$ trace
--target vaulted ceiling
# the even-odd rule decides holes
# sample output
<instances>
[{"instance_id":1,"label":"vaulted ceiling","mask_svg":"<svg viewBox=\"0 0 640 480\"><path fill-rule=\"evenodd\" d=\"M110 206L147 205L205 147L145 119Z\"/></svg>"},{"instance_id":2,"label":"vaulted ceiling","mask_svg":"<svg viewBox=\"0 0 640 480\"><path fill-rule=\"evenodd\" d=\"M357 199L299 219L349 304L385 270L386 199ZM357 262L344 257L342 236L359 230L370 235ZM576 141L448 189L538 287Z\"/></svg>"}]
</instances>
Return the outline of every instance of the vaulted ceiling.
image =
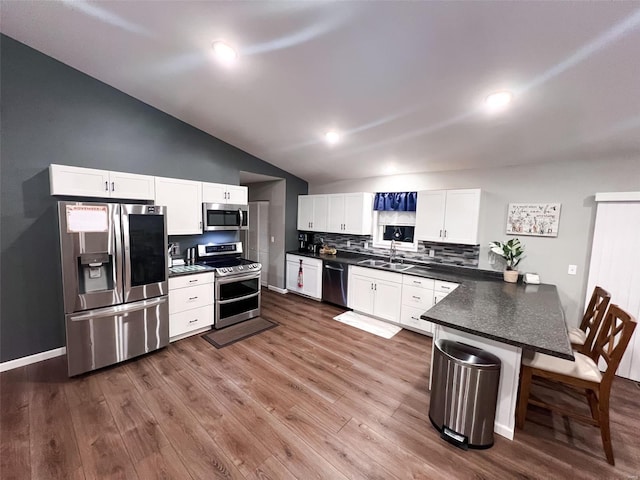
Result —
<instances>
[{"instance_id":1,"label":"vaulted ceiling","mask_svg":"<svg viewBox=\"0 0 640 480\"><path fill-rule=\"evenodd\" d=\"M161 1L1 1L1 32L221 139L316 184L339 179L553 161L566 158L609 158L621 155L640 157L640 2L461 2ZM515 95L508 110L491 116L484 109L484 98L496 90L509 90ZM237 49L239 57L231 66L215 60L211 42L222 39ZM333 128L342 133L340 142L327 145L323 135Z\"/></svg>"}]
</instances>

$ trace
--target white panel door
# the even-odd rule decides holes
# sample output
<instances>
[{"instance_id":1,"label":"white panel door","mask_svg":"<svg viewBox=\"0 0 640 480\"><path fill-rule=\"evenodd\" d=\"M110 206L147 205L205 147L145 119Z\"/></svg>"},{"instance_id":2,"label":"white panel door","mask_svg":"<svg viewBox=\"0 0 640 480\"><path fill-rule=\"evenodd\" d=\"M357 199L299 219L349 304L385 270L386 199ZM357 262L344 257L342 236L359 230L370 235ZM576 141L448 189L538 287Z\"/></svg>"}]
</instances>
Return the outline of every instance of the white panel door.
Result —
<instances>
[{"instance_id":1,"label":"white panel door","mask_svg":"<svg viewBox=\"0 0 640 480\"><path fill-rule=\"evenodd\" d=\"M322 261L320 261L320 265L303 264L303 282L302 293L311 297L318 299L322 297L321 271Z\"/></svg>"},{"instance_id":2,"label":"white panel door","mask_svg":"<svg viewBox=\"0 0 640 480\"><path fill-rule=\"evenodd\" d=\"M361 235L372 235L372 220L373 212L372 195L365 193L357 193L353 194L344 194L344 215L345 233Z\"/></svg>"},{"instance_id":3,"label":"white panel door","mask_svg":"<svg viewBox=\"0 0 640 480\"><path fill-rule=\"evenodd\" d=\"M480 199L480 190L470 189L463 190L450 190L446 192L446 200L444 228L442 241L451 243L462 244L478 244L478 230Z\"/></svg>"},{"instance_id":4,"label":"white panel door","mask_svg":"<svg viewBox=\"0 0 640 480\"><path fill-rule=\"evenodd\" d=\"M373 314L373 304L374 294L373 287L374 281L370 278L358 275L351 275L349 279L348 290L348 306L354 310L359 312Z\"/></svg>"},{"instance_id":5,"label":"white panel door","mask_svg":"<svg viewBox=\"0 0 640 480\"><path fill-rule=\"evenodd\" d=\"M314 231L323 232L327 232L327 223L329 211L328 208L328 195L313 195L313 214L312 225L311 229Z\"/></svg>"},{"instance_id":6,"label":"white panel door","mask_svg":"<svg viewBox=\"0 0 640 480\"><path fill-rule=\"evenodd\" d=\"M415 235L417 239L438 242L442 241L444 227L444 223L446 196L446 191L442 190L440 191L422 191L418 192Z\"/></svg>"},{"instance_id":7,"label":"white panel door","mask_svg":"<svg viewBox=\"0 0 640 480\"><path fill-rule=\"evenodd\" d=\"M402 295L402 285L399 283L395 283L382 280L375 280L374 285L374 294L375 298L374 303L373 315L381 318L395 322L400 322L400 315Z\"/></svg>"},{"instance_id":8,"label":"white panel door","mask_svg":"<svg viewBox=\"0 0 640 480\"><path fill-rule=\"evenodd\" d=\"M312 229L313 213L313 196L307 195L300 195L298 198L298 230L308 231Z\"/></svg>"},{"instance_id":9,"label":"white panel door","mask_svg":"<svg viewBox=\"0 0 640 480\"><path fill-rule=\"evenodd\" d=\"M640 203L605 202L598 204L588 281L586 307L595 286L600 286L611 293L611 303L616 304L636 318L640 318L640 258L637 251L640 240ZM640 382L640 335L637 327L616 374Z\"/></svg>"},{"instance_id":10,"label":"white panel door","mask_svg":"<svg viewBox=\"0 0 640 480\"><path fill-rule=\"evenodd\" d=\"M226 196L227 189L227 185L223 184L202 182L202 202L207 203L214 203L221 204L228 203Z\"/></svg>"},{"instance_id":11,"label":"white panel door","mask_svg":"<svg viewBox=\"0 0 640 480\"><path fill-rule=\"evenodd\" d=\"M327 209L328 213L327 226L327 232L342 233L345 231L345 195L341 194L336 194L334 195L328 195L328 205Z\"/></svg>"},{"instance_id":12,"label":"white panel door","mask_svg":"<svg viewBox=\"0 0 640 480\"><path fill-rule=\"evenodd\" d=\"M153 176L135 174L119 172L109 172L110 181L111 197L114 198L144 200L155 200L155 180Z\"/></svg>"},{"instance_id":13,"label":"white panel door","mask_svg":"<svg viewBox=\"0 0 640 480\"><path fill-rule=\"evenodd\" d=\"M97 197L106 198L110 197L109 171L52 164L49 169L51 195L63 195Z\"/></svg>"},{"instance_id":14,"label":"white panel door","mask_svg":"<svg viewBox=\"0 0 640 480\"><path fill-rule=\"evenodd\" d=\"M248 188L244 186L226 185L227 193L227 198L226 202L230 204L239 205L248 205Z\"/></svg>"},{"instance_id":15,"label":"white panel door","mask_svg":"<svg viewBox=\"0 0 640 480\"><path fill-rule=\"evenodd\" d=\"M201 182L192 181L169 178L155 177L155 186L156 194L155 203L158 205L163 205L167 207L167 226L169 235L202 234L202 187Z\"/></svg>"},{"instance_id":16,"label":"white panel door","mask_svg":"<svg viewBox=\"0 0 640 480\"><path fill-rule=\"evenodd\" d=\"M300 265L298 261L287 261L287 273L286 282L287 290L295 292L301 291L297 284L298 280L298 274Z\"/></svg>"}]
</instances>

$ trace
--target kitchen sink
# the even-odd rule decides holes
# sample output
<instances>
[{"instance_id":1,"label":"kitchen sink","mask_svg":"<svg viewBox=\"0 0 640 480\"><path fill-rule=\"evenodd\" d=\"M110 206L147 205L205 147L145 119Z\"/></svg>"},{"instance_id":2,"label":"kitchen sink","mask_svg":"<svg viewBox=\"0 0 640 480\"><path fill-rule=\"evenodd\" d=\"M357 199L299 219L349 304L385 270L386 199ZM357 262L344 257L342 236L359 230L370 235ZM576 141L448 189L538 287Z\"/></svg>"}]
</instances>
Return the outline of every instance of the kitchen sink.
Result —
<instances>
[{"instance_id":1,"label":"kitchen sink","mask_svg":"<svg viewBox=\"0 0 640 480\"><path fill-rule=\"evenodd\" d=\"M380 266L383 268L392 270L397 271L405 271L411 268L415 265L410 265L398 263L386 263Z\"/></svg>"},{"instance_id":2,"label":"kitchen sink","mask_svg":"<svg viewBox=\"0 0 640 480\"><path fill-rule=\"evenodd\" d=\"M388 262L383 260L368 259L357 262L360 265L376 267L381 267L389 263Z\"/></svg>"},{"instance_id":3,"label":"kitchen sink","mask_svg":"<svg viewBox=\"0 0 640 480\"><path fill-rule=\"evenodd\" d=\"M395 271L401 272L410 269L415 265L410 265L398 263L391 263L384 260L367 259L358 262L359 265L374 267L378 267Z\"/></svg>"}]
</instances>

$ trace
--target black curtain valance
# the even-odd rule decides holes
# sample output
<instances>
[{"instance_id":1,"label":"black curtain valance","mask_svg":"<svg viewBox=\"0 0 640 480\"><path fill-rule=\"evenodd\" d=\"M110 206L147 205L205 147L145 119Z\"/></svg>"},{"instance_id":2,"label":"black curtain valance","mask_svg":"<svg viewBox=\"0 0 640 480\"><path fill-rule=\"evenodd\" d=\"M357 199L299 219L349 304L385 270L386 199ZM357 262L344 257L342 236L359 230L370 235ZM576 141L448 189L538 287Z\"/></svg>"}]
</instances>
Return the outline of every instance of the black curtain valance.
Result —
<instances>
[{"instance_id":1,"label":"black curtain valance","mask_svg":"<svg viewBox=\"0 0 640 480\"><path fill-rule=\"evenodd\" d=\"M375 194L374 201L374 210L383 211L416 211L417 197L417 192L397 192L383 193L379 192Z\"/></svg>"}]
</instances>

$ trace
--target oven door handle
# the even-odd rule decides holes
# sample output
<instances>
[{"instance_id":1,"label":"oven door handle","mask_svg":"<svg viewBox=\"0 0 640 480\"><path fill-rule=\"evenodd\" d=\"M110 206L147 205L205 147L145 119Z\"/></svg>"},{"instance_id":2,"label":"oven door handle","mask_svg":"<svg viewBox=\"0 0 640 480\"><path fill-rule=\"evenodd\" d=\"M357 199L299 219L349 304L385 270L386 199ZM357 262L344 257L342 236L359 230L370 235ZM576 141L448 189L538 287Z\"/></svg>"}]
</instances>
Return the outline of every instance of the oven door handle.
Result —
<instances>
[{"instance_id":1,"label":"oven door handle","mask_svg":"<svg viewBox=\"0 0 640 480\"><path fill-rule=\"evenodd\" d=\"M244 296L226 300L216 300L216 303L222 305L231 303L244 300L258 296L262 292L258 292Z\"/></svg>"},{"instance_id":2,"label":"oven door handle","mask_svg":"<svg viewBox=\"0 0 640 480\"><path fill-rule=\"evenodd\" d=\"M260 279L260 272L254 272L244 275L234 275L227 277L221 277L216 279L216 283L220 285L234 283L241 281L253 279Z\"/></svg>"}]
</instances>

